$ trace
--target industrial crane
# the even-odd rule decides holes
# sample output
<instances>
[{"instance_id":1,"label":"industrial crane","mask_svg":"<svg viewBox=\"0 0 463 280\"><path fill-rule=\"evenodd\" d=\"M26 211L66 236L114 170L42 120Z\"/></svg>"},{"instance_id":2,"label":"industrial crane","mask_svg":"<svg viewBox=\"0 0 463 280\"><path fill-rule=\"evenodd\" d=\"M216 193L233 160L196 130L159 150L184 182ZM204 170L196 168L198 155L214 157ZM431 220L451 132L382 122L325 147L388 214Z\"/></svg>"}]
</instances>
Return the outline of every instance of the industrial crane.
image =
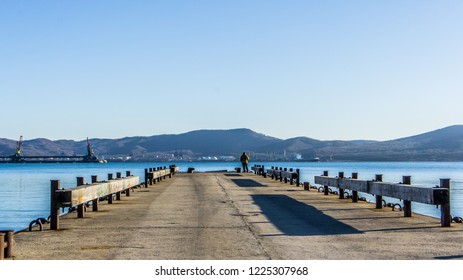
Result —
<instances>
[{"instance_id":1,"label":"industrial crane","mask_svg":"<svg viewBox=\"0 0 463 280\"><path fill-rule=\"evenodd\" d=\"M21 158L22 147L23 141L23 137L21 134L19 141L17 141L17 147L15 152L13 156L12 155L12 160L17 161L19 161Z\"/></svg>"}]
</instances>

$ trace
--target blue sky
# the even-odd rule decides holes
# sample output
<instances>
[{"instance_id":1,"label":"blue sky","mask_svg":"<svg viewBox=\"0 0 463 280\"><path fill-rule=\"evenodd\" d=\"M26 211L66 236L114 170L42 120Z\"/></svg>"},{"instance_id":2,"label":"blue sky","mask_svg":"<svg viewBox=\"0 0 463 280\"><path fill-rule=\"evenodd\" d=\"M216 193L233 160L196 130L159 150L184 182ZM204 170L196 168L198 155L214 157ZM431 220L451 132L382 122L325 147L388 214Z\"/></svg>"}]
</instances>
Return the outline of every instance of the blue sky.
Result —
<instances>
[{"instance_id":1,"label":"blue sky","mask_svg":"<svg viewBox=\"0 0 463 280\"><path fill-rule=\"evenodd\" d=\"M333 139L342 140L359 139L388 140L421 133L455 124L463 124L463 1L301 1L213 0L183 1L32 1L2 0L0 4L0 137L14 139L22 135L27 139L42 137L53 139L113 138L178 133L199 129L226 129L246 127L258 132L284 139L299 136L306 136L322 140Z\"/></svg>"}]
</instances>

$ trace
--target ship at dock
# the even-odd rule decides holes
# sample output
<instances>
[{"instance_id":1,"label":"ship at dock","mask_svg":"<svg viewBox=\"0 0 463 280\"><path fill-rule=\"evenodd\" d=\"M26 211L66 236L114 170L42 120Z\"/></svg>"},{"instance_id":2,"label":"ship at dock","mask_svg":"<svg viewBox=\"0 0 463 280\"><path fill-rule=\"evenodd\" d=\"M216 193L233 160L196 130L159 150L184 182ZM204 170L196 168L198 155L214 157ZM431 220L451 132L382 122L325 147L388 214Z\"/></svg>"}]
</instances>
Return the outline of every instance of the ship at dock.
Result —
<instances>
[{"instance_id":1,"label":"ship at dock","mask_svg":"<svg viewBox=\"0 0 463 280\"><path fill-rule=\"evenodd\" d=\"M93 150L90 142L87 137L87 155L71 155L73 156L65 155L41 155L33 156L23 155L22 150L23 142L23 137L22 135L17 143L16 149L13 155L7 156L0 156L0 163L106 163L106 160L100 160Z\"/></svg>"}]
</instances>

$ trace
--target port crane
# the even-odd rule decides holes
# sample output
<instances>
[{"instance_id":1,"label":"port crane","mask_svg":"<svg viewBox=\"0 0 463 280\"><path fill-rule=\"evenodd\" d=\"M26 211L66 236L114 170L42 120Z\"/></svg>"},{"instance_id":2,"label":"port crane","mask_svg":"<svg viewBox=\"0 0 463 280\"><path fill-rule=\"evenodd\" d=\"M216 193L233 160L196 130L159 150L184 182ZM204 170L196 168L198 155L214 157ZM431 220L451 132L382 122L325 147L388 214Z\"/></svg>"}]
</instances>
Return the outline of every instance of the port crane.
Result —
<instances>
[{"instance_id":1,"label":"port crane","mask_svg":"<svg viewBox=\"0 0 463 280\"><path fill-rule=\"evenodd\" d=\"M21 134L19 141L17 141L17 147L15 152L12 157L12 160L19 160L21 157L22 147L23 141L23 137Z\"/></svg>"},{"instance_id":2,"label":"port crane","mask_svg":"<svg viewBox=\"0 0 463 280\"><path fill-rule=\"evenodd\" d=\"M0 163L76 163L80 162L84 163L95 162L101 162L95 154L92 148L90 141L87 136L87 155L81 156L65 156L61 155L59 156L55 155L37 156L22 156L22 148L24 141L21 135L17 144L16 149L13 155L9 156L0 156Z\"/></svg>"}]
</instances>

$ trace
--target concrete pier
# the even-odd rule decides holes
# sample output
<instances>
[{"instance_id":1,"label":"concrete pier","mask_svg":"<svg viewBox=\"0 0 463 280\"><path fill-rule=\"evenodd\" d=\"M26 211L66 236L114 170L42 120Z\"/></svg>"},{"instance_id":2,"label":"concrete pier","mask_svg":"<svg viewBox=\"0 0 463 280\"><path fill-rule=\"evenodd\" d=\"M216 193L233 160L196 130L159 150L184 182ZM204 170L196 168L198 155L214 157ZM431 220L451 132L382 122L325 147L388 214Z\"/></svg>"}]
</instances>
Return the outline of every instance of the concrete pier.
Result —
<instances>
[{"instance_id":1,"label":"concrete pier","mask_svg":"<svg viewBox=\"0 0 463 280\"><path fill-rule=\"evenodd\" d=\"M439 219L416 214L405 219L402 212L375 208L373 204L364 202L354 203L347 199L340 199L336 196L326 196L314 190L305 191L302 185L298 187L248 173L179 173L173 178L147 188L135 189L132 195L113 202L113 204L100 204L97 212L92 212L89 207L84 218L78 219L74 214L60 218L60 231L49 230L49 225L44 226L44 231L21 232L16 234L15 259L37 259L41 260L58 259L88 259L92 260L109 259L134 259L138 260L173 259L177 260L192 259L226 259L333 260L346 259L350 260L377 259L463 259L460 242L463 238L463 224L453 224L448 228L441 228Z\"/></svg>"}]
</instances>

